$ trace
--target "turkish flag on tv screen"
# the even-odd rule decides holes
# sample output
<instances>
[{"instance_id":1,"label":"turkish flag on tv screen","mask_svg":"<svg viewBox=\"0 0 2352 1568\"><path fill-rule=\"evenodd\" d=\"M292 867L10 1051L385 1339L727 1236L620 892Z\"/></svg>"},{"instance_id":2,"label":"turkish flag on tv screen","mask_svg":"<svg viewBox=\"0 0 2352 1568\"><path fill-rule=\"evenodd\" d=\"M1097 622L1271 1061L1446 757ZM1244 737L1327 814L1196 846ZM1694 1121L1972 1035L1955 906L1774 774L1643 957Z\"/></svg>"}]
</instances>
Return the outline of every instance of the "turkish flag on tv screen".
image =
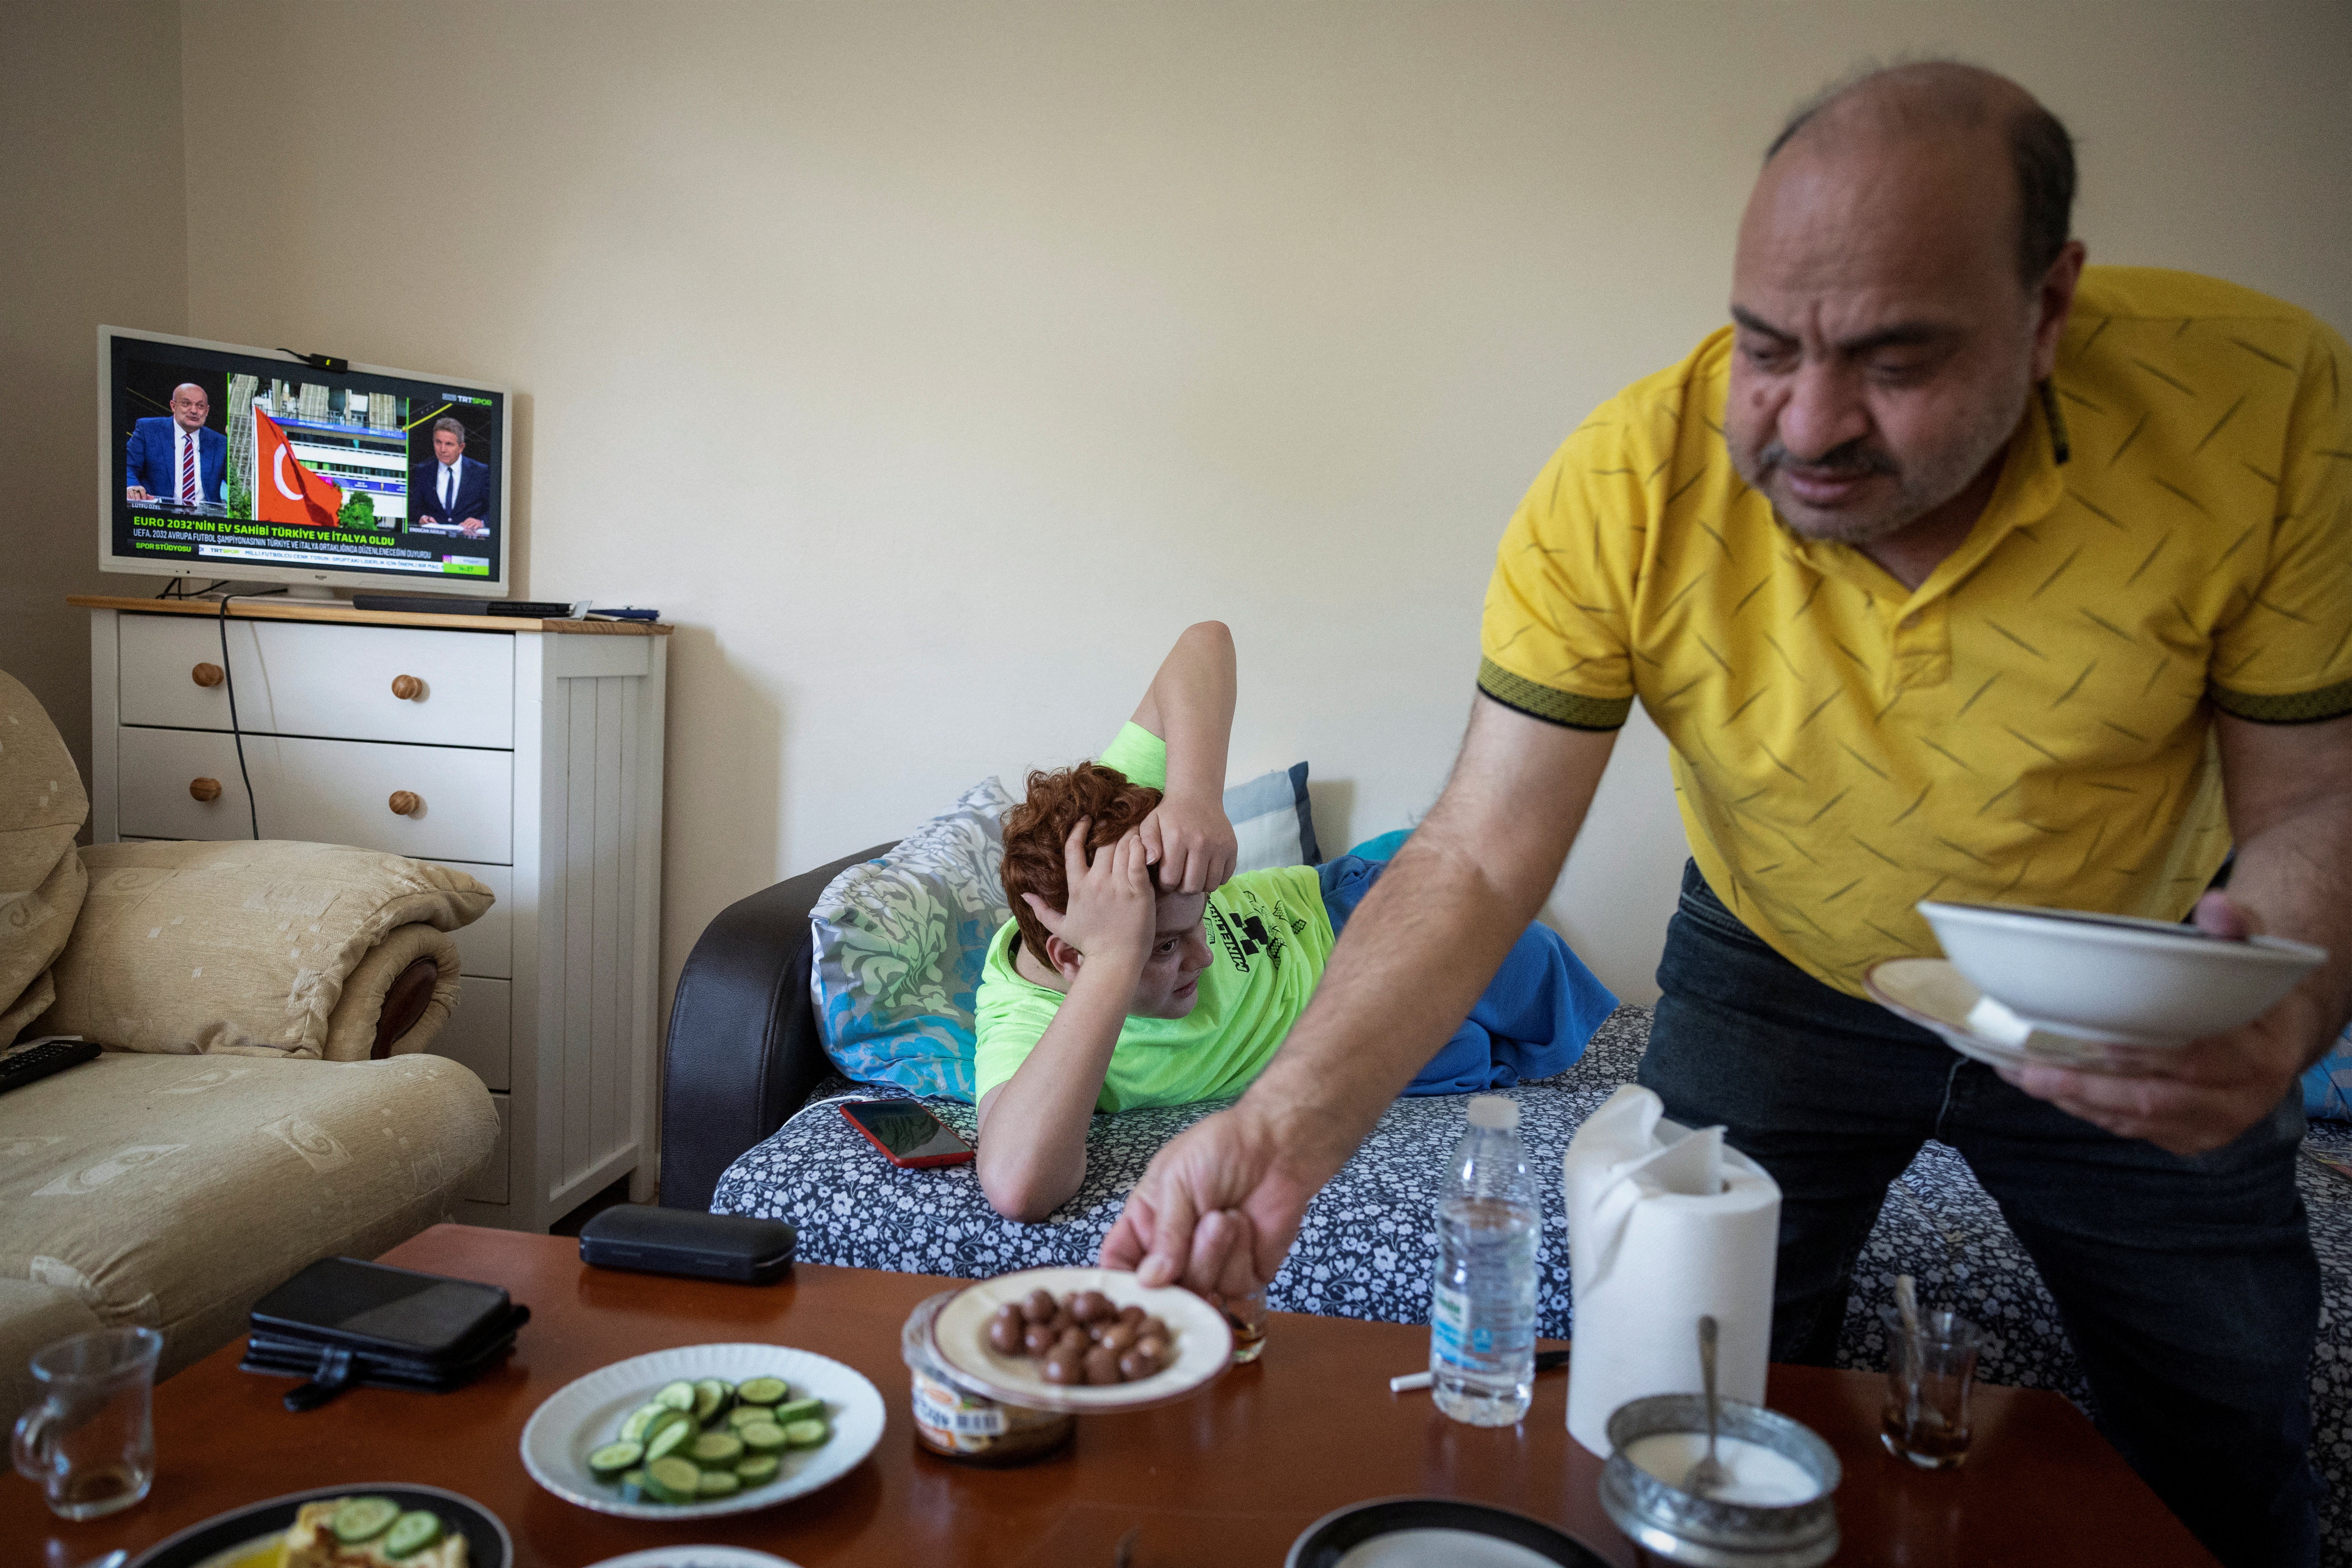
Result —
<instances>
[{"instance_id":1,"label":"turkish flag on tv screen","mask_svg":"<svg viewBox=\"0 0 2352 1568\"><path fill-rule=\"evenodd\" d=\"M257 521L330 528L335 527L344 497L340 488L306 468L296 457L283 429L265 413L255 408L258 475L255 489Z\"/></svg>"}]
</instances>

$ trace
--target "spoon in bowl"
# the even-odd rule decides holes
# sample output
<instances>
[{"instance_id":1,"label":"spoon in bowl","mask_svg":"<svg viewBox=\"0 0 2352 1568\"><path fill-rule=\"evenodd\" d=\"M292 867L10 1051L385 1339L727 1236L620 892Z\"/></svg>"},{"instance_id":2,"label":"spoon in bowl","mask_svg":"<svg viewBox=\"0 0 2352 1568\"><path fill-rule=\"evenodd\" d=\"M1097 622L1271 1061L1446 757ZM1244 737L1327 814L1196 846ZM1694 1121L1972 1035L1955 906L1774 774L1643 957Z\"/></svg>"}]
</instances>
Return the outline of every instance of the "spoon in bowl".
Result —
<instances>
[{"instance_id":1,"label":"spoon in bowl","mask_svg":"<svg viewBox=\"0 0 2352 1568\"><path fill-rule=\"evenodd\" d=\"M1717 1383L1717 1321L1711 1314L1698 1318L1697 1332L1706 1414L1707 1450L1685 1475L1681 1489L1702 1499L1722 1489L1731 1479L1717 1457L1718 1410Z\"/></svg>"}]
</instances>

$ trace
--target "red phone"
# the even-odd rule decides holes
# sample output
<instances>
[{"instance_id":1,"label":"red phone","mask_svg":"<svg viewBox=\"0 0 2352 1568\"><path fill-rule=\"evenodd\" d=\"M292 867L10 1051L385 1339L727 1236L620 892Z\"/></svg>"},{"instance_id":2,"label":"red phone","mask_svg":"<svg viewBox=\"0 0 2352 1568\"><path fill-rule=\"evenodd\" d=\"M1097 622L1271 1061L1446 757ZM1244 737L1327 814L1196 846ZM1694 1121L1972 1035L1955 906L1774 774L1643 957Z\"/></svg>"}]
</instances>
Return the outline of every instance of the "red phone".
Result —
<instances>
[{"instance_id":1,"label":"red phone","mask_svg":"<svg viewBox=\"0 0 2352 1568\"><path fill-rule=\"evenodd\" d=\"M843 1116L895 1165L909 1168L929 1168L965 1163L974 1158L974 1151L953 1131L917 1102L902 1100L849 1101L840 1106Z\"/></svg>"}]
</instances>

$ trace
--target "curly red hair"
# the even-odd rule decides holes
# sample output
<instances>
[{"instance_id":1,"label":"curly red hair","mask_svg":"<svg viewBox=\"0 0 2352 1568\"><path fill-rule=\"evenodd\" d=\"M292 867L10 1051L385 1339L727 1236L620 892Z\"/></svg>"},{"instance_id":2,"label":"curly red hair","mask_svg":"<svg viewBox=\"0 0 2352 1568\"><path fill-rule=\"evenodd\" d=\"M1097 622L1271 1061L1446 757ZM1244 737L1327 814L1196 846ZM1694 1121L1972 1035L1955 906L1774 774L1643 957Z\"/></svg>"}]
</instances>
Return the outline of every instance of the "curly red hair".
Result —
<instances>
[{"instance_id":1,"label":"curly red hair","mask_svg":"<svg viewBox=\"0 0 2352 1568\"><path fill-rule=\"evenodd\" d=\"M1032 892L1056 912L1067 909L1068 892L1065 844L1080 817L1091 818L1086 843L1088 858L1140 825L1161 802L1162 791L1133 783L1118 771L1093 761L1066 769L1030 773L1025 800L1007 813L1003 824L1003 882L1013 918L1032 955L1052 967L1046 953L1047 930L1023 898Z\"/></svg>"}]
</instances>

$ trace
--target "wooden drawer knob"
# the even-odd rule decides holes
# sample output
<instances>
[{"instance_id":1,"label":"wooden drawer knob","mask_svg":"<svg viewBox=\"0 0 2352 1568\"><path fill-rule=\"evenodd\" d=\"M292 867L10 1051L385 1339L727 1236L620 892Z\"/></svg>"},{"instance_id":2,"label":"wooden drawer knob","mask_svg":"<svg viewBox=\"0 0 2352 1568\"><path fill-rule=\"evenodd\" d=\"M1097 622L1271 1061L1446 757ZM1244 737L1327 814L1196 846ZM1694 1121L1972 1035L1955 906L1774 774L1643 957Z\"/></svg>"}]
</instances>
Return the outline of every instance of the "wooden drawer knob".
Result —
<instances>
[{"instance_id":1,"label":"wooden drawer knob","mask_svg":"<svg viewBox=\"0 0 2352 1568\"><path fill-rule=\"evenodd\" d=\"M411 791L403 790L394 792L389 798L389 807L394 814L406 816L413 816L422 809L423 803L420 796Z\"/></svg>"},{"instance_id":2,"label":"wooden drawer knob","mask_svg":"<svg viewBox=\"0 0 2352 1568\"><path fill-rule=\"evenodd\" d=\"M192 780L189 785L189 793L192 798L199 802L210 802L217 798L222 793L222 786L217 780L208 777L198 777Z\"/></svg>"},{"instance_id":3,"label":"wooden drawer knob","mask_svg":"<svg viewBox=\"0 0 2352 1568\"><path fill-rule=\"evenodd\" d=\"M222 667L207 662L200 662L194 666L191 674L194 683L202 688L210 689L220 685L226 677Z\"/></svg>"},{"instance_id":4,"label":"wooden drawer knob","mask_svg":"<svg viewBox=\"0 0 2352 1568\"><path fill-rule=\"evenodd\" d=\"M425 683L419 679L408 674L402 674L395 677L391 684L391 689L395 698L404 700L421 700L425 692Z\"/></svg>"}]
</instances>

